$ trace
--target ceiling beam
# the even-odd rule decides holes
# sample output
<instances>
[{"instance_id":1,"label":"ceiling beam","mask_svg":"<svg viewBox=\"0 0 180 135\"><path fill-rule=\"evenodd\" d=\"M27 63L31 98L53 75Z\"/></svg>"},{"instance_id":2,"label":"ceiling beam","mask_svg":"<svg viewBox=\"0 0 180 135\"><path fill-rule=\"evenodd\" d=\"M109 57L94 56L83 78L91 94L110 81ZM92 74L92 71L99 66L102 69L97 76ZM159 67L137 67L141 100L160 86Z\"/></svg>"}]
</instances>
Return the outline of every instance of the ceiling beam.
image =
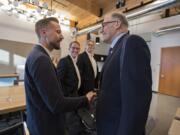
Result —
<instances>
[{"instance_id":1,"label":"ceiling beam","mask_svg":"<svg viewBox=\"0 0 180 135\"><path fill-rule=\"evenodd\" d=\"M93 0L66 0L69 2L81 8L82 9L83 9L87 11L96 16L99 16L100 14L100 9L97 2ZM57 0L59 1L61 0Z\"/></svg>"}]
</instances>

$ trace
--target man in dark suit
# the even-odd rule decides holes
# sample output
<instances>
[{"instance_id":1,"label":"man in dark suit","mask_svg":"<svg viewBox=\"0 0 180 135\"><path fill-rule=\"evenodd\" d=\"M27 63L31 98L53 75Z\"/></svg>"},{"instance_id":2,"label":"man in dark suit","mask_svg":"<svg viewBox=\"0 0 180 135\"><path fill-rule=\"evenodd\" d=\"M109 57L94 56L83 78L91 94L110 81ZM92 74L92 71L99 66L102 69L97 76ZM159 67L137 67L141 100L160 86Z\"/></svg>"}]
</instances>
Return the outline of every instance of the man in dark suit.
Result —
<instances>
[{"instance_id":1,"label":"man in dark suit","mask_svg":"<svg viewBox=\"0 0 180 135\"><path fill-rule=\"evenodd\" d=\"M102 73L100 87L100 93L98 101L97 110L97 129L98 135L143 135L145 130L145 126L148 115L152 94L151 88L152 82L150 62L150 52L146 43L142 38L136 35L128 35L128 23L124 15L117 13L111 13L106 15L102 24L102 30L101 30L104 42L111 44L112 51L108 56L102 70ZM125 45L125 50L122 68L120 70L120 65L122 56L121 54L123 49L122 48L123 42L125 42L125 38L127 38L127 41Z\"/></svg>"},{"instance_id":2,"label":"man in dark suit","mask_svg":"<svg viewBox=\"0 0 180 135\"><path fill-rule=\"evenodd\" d=\"M69 48L69 55L68 55L60 60L57 66L57 70L58 78L59 78L63 88L63 92L65 96L77 96L77 92L80 87L81 83L80 73L78 68L76 64L78 55L79 55L80 47L80 46L79 42L75 41L74 41L70 43Z\"/></svg>"},{"instance_id":3,"label":"man in dark suit","mask_svg":"<svg viewBox=\"0 0 180 135\"><path fill-rule=\"evenodd\" d=\"M81 81L82 83L79 91L79 95L83 95L90 91L91 90L95 88L98 88L98 70L96 62L93 56L94 54L95 45L94 41L90 40L88 40L87 43L86 47L84 52L79 55L77 64L79 68L81 76Z\"/></svg>"},{"instance_id":4,"label":"man in dark suit","mask_svg":"<svg viewBox=\"0 0 180 135\"><path fill-rule=\"evenodd\" d=\"M80 87L81 83L81 79L79 70L76 64L78 55L79 55L80 50L80 46L79 42L75 41L74 41L70 43L69 48L69 55L65 57L60 60L57 66L57 70L58 78L59 78L62 85L64 96L71 97L77 97L78 95L78 91ZM78 117L77 111L74 111L66 113L66 127L68 134L69 135L83 135L85 134L83 129L84 129L79 116Z\"/></svg>"},{"instance_id":5,"label":"man in dark suit","mask_svg":"<svg viewBox=\"0 0 180 135\"><path fill-rule=\"evenodd\" d=\"M56 70L51 60L49 53L54 49L60 49L60 43L63 38L60 27L59 22L55 17L51 17L49 18L45 18L38 21L35 25L35 30L39 40L39 42L33 49L29 55L26 62L25 69L25 89L26 93L27 115L27 125L31 135L64 135L64 112L71 111L88 105L88 101L91 101L94 95L93 91L89 93L85 96L73 98L67 97L69 98L63 96L62 89L61 85L58 80Z\"/></svg>"}]
</instances>

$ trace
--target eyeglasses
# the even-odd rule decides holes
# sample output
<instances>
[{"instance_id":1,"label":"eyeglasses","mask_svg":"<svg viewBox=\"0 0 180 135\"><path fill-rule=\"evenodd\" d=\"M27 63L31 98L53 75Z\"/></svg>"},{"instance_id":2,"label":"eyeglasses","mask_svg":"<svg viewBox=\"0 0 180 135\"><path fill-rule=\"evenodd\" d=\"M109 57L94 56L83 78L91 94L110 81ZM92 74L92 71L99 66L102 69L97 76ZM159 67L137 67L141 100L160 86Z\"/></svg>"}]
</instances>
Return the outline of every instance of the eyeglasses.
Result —
<instances>
[{"instance_id":1,"label":"eyeglasses","mask_svg":"<svg viewBox=\"0 0 180 135\"><path fill-rule=\"evenodd\" d=\"M77 49L75 50L80 50L80 48L76 47L70 47L74 50Z\"/></svg>"},{"instance_id":2,"label":"eyeglasses","mask_svg":"<svg viewBox=\"0 0 180 135\"><path fill-rule=\"evenodd\" d=\"M118 21L106 21L108 22L103 22L102 25L102 27L104 27L108 24L111 23L116 22Z\"/></svg>"}]
</instances>

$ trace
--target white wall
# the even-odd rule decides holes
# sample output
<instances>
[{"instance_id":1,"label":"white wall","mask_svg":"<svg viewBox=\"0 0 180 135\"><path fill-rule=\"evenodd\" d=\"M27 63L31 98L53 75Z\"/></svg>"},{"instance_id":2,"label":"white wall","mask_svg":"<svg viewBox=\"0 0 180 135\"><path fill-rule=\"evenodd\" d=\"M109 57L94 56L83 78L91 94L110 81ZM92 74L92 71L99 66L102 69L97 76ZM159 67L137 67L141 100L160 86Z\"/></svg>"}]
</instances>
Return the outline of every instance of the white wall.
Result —
<instances>
[{"instance_id":1,"label":"white wall","mask_svg":"<svg viewBox=\"0 0 180 135\"><path fill-rule=\"evenodd\" d=\"M0 39L6 39L6 40L22 42L26 43L30 43L34 44L38 42L38 40L35 33L34 28L34 26L35 24L31 22L27 22L24 17L17 18L14 16L9 16L5 13L1 11L0 12ZM63 33L64 39L61 43L61 52L59 51L55 51L52 53L56 55L59 54L60 56L60 52L61 53L63 57L64 56L68 54L68 48L69 44L72 40L71 33L69 27L62 25L61 24L61 28Z\"/></svg>"},{"instance_id":2,"label":"white wall","mask_svg":"<svg viewBox=\"0 0 180 135\"><path fill-rule=\"evenodd\" d=\"M100 44L96 44L95 46L95 50L94 53L96 54L103 55L107 55L108 53L108 48L111 46L108 44L102 42L104 41L100 41ZM95 41L97 36L98 35L96 35L92 33L91 34L91 39ZM100 39L102 39L101 34L100 37L99 35Z\"/></svg>"},{"instance_id":3,"label":"white wall","mask_svg":"<svg viewBox=\"0 0 180 135\"><path fill-rule=\"evenodd\" d=\"M34 33L34 23L28 22L23 18L17 18L14 16L9 16L5 13L1 11L0 12L0 39L6 39L8 40L21 42L28 43L36 43L37 41L36 35Z\"/></svg>"},{"instance_id":4,"label":"white wall","mask_svg":"<svg viewBox=\"0 0 180 135\"><path fill-rule=\"evenodd\" d=\"M142 33L152 32L155 31L160 28L174 25L179 24L180 24L180 15L173 16L168 18L161 19L160 14L154 14L156 15L152 15L145 17L144 17L131 21L130 22L130 28L129 28L131 33L141 34Z\"/></svg>"}]
</instances>

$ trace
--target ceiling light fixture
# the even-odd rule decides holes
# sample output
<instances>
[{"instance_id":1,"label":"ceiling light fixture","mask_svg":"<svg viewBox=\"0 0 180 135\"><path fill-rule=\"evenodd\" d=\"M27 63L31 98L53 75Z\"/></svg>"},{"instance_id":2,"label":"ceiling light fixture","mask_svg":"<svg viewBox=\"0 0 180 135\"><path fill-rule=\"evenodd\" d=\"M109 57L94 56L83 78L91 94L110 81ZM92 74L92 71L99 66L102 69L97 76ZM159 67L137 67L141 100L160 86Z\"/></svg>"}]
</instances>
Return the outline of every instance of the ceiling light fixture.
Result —
<instances>
[{"instance_id":1,"label":"ceiling light fixture","mask_svg":"<svg viewBox=\"0 0 180 135\"><path fill-rule=\"evenodd\" d=\"M50 9L47 2L42 2L39 0L7 0L9 1L4 0L0 0L0 9L8 14L9 16L12 15L18 18L19 18L20 15L22 15L26 16L27 20L28 21L35 22L35 21L48 16L48 17L53 16L58 18L61 24L69 26L70 24L70 20L64 17L63 17L57 13L55 9L52 9L52 2L54 1L51 1L51 5Z\"/></svg>"}]
</instances>

